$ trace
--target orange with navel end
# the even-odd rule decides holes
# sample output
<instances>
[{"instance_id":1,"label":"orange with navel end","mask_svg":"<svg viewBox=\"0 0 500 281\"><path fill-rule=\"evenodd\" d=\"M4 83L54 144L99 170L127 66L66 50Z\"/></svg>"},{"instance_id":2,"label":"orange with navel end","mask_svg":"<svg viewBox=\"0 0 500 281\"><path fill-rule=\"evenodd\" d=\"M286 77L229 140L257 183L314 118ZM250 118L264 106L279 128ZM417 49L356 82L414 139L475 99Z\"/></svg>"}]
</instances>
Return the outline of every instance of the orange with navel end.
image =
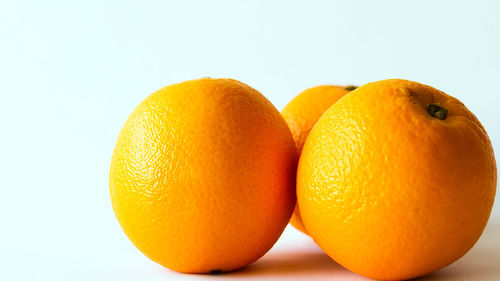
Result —
<instances>
[{"instance_id":1,"label":"orange with navel end","mask_svg":"<svg viewBox=\"0 0 500 281\"><path fill-rule=\"evenodd\" d=\"M370 83L356 89L329 108L312 129L303 148L299 163L297 178L297 196L304 225L317 244L334 260L356 273L379 280L398 280L414 278L427 274L448 265L461 257L476 243L488 221L495 195L497 179L497 171L493 148L485 130L478 120L459 100L431 87L410 81L394 79Z\"/></svg>"},{"instance_id":2,"label":"orange with navel end","mask_svg":"<svg viewBox=\"0 0 500 281\"><path fill-rule=\"evenodd\" d=\"M302 92L293 99L285 106L281 112L282 115L289 126L293 136L297 150L300 155L303 146L308 134L316 122L327 109L338 100L350 91L356 88L355 86L346 86L324 85L310 88ZM290 222L294 227L302 232L308 234L302 222L298 205L296 206Z\"/></svg>"},{"instance_id":3,"label":"orange with navel end","mask_svg":"<svg viewBox=\"0 0 500 281\"><path fill-rule=\"evenodd\" d=\"M109 181L113 209L122 228L134 245L150 259L172 270L190 273L202 273L231 271L246 266L264 255L276 242L288 222L295 204L295 178L297 158L294 142L286 122L272 104L256 90L243 83L230 79L216 79L204 78L168 86L152 94L137 106L121 130L112 158Z\"/></svg>"}]
</instances>

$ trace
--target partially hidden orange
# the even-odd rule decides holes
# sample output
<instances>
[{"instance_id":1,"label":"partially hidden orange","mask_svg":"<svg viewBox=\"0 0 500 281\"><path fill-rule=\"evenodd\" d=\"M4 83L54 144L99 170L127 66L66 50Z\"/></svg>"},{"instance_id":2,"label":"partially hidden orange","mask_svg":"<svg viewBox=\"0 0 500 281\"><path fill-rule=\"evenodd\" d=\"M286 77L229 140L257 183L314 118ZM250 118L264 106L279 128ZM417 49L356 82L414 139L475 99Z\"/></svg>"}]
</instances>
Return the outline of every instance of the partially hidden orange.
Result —
<instances>
[{"instance_id":1,"label":"partially hidden orange","mask_svg":"<svg viewBox=\"0 0 500 281\"><path fill-rule=\"evenodd\" d=\"M278 239L289 220L295 204L295 178L297 158L294 142L286 122L275 108L261 93L245 84L231 79L215 79L206 78L180 83L163 88L152 94L137 106L122 128L112 157L109 181L113 209L120 224L127 236L139 250L152 260L172 270L190 273L202 273L231 271L246 266L264 255Z\"/></svg>"},{"instance_id":2,"label":"partially hidden orange","mask_svg":"<svg viewBox=\"0 0 500 281\"><path fill-rule=\"evenodd\" d=\"M394 79L370 83L351 92L328 109L312 129L304 145L299 163L297 178L297 193L302 219L308 232L318 245L334 260L356 273L379 280L400 280L418 277L447 266L461 257L476 243L488 221L495 195L497 179L497 169L492 145L484 128L478 120L459 100L429 86L405 80Z\"/></svg>"},{"instance_id":3,"label":"partially hidden orange","mask_svg":"<svg viewBox=\"0 0 500 281\"><path fill-rule=\"evenodd\" d=\"M281 112L282 115L289 126L294 139L298 154L300 154L305 141L311 129L324 112L333 104L347 93L357 87L350 86L322 85L307 89L300 93L285 106ZM299 206L297 204L289 223L302 232L307 234L301 219Z\"/></svg>"}]
</instances>

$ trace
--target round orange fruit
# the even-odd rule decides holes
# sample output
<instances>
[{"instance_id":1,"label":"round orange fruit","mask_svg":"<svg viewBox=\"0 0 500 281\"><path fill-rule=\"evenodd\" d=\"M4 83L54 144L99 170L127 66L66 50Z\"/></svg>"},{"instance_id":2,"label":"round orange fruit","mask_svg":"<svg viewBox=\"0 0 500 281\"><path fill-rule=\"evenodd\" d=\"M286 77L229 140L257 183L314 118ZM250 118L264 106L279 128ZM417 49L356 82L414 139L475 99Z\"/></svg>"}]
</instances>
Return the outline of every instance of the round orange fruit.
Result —
<instances>
[{"instance_id":1,"label":"round orange fruit","mask_svg":"<svg viewBox=\"0 0 500 281\"><path fill-rule=\"evenodd\" d=\"M352 86L323 85L307 89L299 94L286 105L281 112L291 131L294 139L299 156L307 136L314 125L324 112L333 104L347 93L357 87ZM290 224L303 233L308 234L302 222L298 205L296 205L294 212L290 220Z\"/></svg>"},{"instance_id":2,"label":"round orange fruit","mask_svg":"<svg viewBox=\"0 0 500 281\"><path fill-rule=\"evenodd\" d=\"M128 119L120 132L112 158L109 181L113 209L119 222L127 236L139 250L152 260L172 270L190 273L202 273L231 271L246 266L264 255L278 239L288 222L295 204L295 177L297 161L296 149L288 126L274 106L259 92L245 84L231 79L215 79L205 78L181 83L163 88L152 94L139 104Z\"/></svg>"},{"instance_id":3,"label":"round orange fruit","mask_svg":"<svg viewBox=\"0 0 500 281\"><path fill-rule=\"evenodd\" d=\"M351 92L328 109L312 129L302 150L297 175L297 196L304 225L317 244L333 259L351 271L372 278L382 280L400 280L413 278L427 274L448 265L463 256L478 240L489 218L495 195L497 179L496 163L491 143L484 128L478 120L459 100L431 87L414 82L394 79L370 83Z\"/></svg>"}]
</instances>

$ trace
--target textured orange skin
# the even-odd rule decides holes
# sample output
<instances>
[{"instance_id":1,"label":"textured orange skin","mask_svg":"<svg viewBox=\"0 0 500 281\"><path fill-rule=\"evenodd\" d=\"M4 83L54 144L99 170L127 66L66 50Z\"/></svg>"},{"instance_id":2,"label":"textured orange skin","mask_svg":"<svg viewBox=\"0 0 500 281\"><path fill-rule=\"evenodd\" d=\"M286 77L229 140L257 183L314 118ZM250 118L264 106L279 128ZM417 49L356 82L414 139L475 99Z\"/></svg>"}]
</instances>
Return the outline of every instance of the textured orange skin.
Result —
<instances>
[{"instance_id":1,"label":"textured orange skin","mask_svg":"<svg viewBox=\"0 0 500 281\"><path fill-rule=\"evenodd\" d=\"M304 146L299 162L297 181L297 194L303 221L306 228L315 241L331 258L352 271L371 278L383 280L400 280L413 278L427 274L448 265L463 256L478 240L489 218L496 190L497 172L493 149L486 132L476 117L458 100L431 87L405 80L386 80L368 84L353 91L328 109L312 130ZM449 110L448 117L442 121L427 114L426 108L429 103L438 103Z\"/></svg>"},{"instance_id":2,"label":"textured orange skin","mask_svg":"<svg viewBox=\"0 0 500 281\"><path fill-rule=\"evenodd\" d=\"M294 139L299 156L307 136L314 125L324 112L334 103L349 92L344 86L324 85L308 89L302 92L293 99L285 106L281 112L282 115L289 126ZM303 233L308 234L302 222L298 205L298 203L290 220L290 224Z\"/></svg>"},{"instance_id":3,"label":"textured orange skin","mask_svg":"<svg viewBox=\"0 0 500 281\"><path fill-rule=\"evenodd\" d=\"M274 106L258 91L240 82L229 79L214 79L207 78L180 83L163 88L149 96L135 109L122 128L112 158L109 182L113 209L124 231L136 247L153 261L173 270L189 273L205 273L213 271L230 271L246 266L264 255L278 239L289 220L295 204L295 178L297 159L295 147L288 126Z\"/></svg>"}]
</instances>

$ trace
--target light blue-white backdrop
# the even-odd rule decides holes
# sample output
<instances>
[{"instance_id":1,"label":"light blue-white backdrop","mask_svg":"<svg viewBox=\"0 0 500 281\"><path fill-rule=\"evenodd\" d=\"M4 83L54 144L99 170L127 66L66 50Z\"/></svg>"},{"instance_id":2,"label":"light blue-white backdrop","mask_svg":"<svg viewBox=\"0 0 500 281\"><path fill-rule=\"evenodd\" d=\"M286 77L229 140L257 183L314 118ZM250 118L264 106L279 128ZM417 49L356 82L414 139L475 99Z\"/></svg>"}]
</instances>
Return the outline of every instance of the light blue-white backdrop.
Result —
<instances>
[{"instance_id":1,"label":"light blue-white backdrop","mask_svg":"<svg viewBox=\"0 0 500 281\"><path fill-rule=\"evenodd\" d=\"M115 256L123 252L135 251L122 233L111 210L107 186L107 176L111 153L119 130L128 115L139 102L153 91L169 84L204 76L236 78L260 90L279 110L295 95L303 89L320 84L359 84L389 78L404 78L432 85L462 100L477 116L487 129L496 151L500 154L500 94L498 85L500 75L500 1L158 1L28 1L0 0L0 187L0 258L2 280L57 278L59 272L85 272L113 270ZM500 217L500 208L495 208L494 216Z\"/></svg>"}]
</instances>

